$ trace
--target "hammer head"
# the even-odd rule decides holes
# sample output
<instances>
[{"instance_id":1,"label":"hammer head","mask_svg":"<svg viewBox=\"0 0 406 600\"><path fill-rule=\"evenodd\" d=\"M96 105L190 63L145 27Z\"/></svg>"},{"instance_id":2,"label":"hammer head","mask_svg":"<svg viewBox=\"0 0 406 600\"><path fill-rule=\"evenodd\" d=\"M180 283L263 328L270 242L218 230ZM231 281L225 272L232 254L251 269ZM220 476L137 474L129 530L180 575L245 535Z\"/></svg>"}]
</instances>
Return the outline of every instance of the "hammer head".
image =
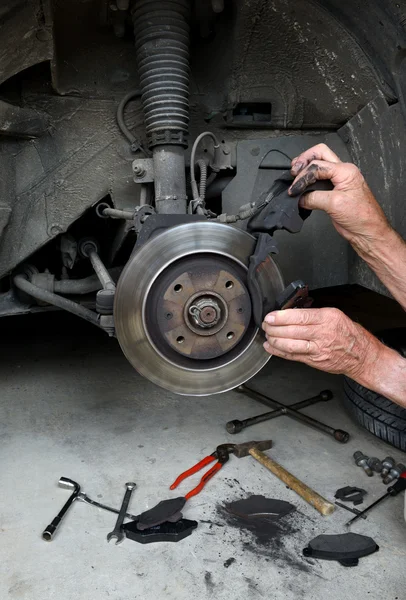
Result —
<instances>
[{"instance_id":1,"label":"hammer head","mask_svg":"<svg viewBox=\"0 0 406 600\"><path fill-rule=\"evenodd\" d=\"M235 444L235 449L234 447L233 453L239 458L241 458L249 455L249 451L251 448L255 448L258 450L264 451L270 449L272 446L272 440L265 440L261 441L251 441L239 444Z\"/></svg>"}]
</instances>

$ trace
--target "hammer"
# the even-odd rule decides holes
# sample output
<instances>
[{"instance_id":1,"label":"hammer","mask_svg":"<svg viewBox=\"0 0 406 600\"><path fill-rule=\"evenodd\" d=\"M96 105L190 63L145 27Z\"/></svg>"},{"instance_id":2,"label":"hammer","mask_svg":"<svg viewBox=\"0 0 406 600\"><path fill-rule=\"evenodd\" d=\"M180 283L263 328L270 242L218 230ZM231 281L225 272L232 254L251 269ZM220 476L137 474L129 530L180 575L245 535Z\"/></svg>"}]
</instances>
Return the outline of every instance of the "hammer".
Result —
<instances>
[{"instance_id":1,"label":"hammer","mask_svg":"<svg viewBox=\"0 0 406 600\"><path fill-rule=\"evenodd\" d=\"M239 458L250 455L261 464L275 475L289 487L323 515L329 515L334 512L335 506L301 481L275 461L266 455L263 451L272 448L272 440L265 440L260 442L252 441L234 445L233 453Z\"/></svg>"}]
</instances>

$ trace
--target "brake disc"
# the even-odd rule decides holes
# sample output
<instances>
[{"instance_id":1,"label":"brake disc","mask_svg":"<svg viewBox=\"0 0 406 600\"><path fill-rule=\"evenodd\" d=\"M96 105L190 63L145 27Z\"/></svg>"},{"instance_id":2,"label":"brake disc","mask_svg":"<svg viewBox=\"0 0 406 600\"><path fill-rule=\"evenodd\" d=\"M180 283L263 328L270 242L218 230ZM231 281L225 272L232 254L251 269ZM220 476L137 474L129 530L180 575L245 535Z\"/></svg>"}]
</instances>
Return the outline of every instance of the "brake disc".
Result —
<instances>
[{"instance_id":1,"label":"brake disc","mask_svg":"<svg viewBox=\"0 0 406 600\"><path fill-rule=\"evenodd\" d=\"M179 394L201 396L223 392L234 388L251 378L265 365L270 356L263 349L264 335L254 325L251 312L251 302L246 283L246 277L249 259L255 247L255 238L246 232L224 224L205 222L196 222L167 229L149 240L131 256L119 280L115 298L114 318L117 338L126 357L138 372L159 386ZM283 278L274 261L270 257L258 268L258 281L264 298L272 302L284 288Z\"/></svg>"}]
</instances>

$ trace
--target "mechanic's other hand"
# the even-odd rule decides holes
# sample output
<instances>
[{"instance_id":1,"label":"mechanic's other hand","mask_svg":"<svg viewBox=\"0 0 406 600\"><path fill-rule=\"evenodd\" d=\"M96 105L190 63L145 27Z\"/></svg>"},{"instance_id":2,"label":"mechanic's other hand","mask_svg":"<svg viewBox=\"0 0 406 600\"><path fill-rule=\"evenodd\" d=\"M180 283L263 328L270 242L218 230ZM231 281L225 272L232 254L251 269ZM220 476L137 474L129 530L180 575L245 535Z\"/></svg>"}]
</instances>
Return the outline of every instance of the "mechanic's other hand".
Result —
<instances>
[{"instance_id":1,"label":"mechanic's other hand","mask_svg":"<svg viewBox=\"0 0 406 600\"><path fill-rule=\"evenodd\" d=\"M339 310L334 308L322 308L320 309L289 309L271 312L264 318L263 327L267 340L264 344L264 348L269 353L289 360L298 361L323 371L338 374L344 374L356 379L362 377L373 368L383 346L378 340L362 327L355 323Z\"/></svg>"},{"instance_id":2,"label":"mechanic's other hand","mask_svg":"<svg viewBox=\"0 0 406 600\"><path fill-rule=\"evenodd\" d=\"M390 227L386 218L359 170L354 164L341 162L337 155L325 144L320 144L311 148L292 160L291 173L296 177L289 191L294 195L303 192L307 186L318 180L331 179L335 189L331 191L315 191L302 195L300 204L303 208L324 210L330 215L337 230L342 236L355 246L367 250L371 242L380 238Z\"/></svg>"}]
</instances>

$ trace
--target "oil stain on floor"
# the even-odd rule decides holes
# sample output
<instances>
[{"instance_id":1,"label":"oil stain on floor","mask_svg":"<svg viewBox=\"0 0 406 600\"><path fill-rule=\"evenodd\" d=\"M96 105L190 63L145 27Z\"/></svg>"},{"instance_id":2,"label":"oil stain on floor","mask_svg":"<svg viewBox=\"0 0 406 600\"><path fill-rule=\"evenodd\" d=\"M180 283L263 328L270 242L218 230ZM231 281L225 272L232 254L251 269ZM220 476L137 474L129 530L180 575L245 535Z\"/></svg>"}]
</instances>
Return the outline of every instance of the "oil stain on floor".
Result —
<instances>
[{"instance_id":1,"label":"oil stain on floor","mask_svg":"<svg viewBox=\"0 0 406 600\"><path fill-rule=\"evenodd\" d=\"M229 540L237 552L248 552L253 554L257 557L261 557L267 562L272 562L282 568L290 567L298 571L316 574L313 561L308 561L302 554L303 543L297 538L299 533L309 526L309 519L293 507L287 512L281 513L281 516L248 516L241 513L241 499L236 502L217 505L217 518L214 524L223 528L224 532L231 530L237 532L237 536L233 535ZM251 514L246 504L246 513ZM252 497L254 505L257 497ZM230 565L225 563L225 568Z\"/></svg>"}]
</instances>

